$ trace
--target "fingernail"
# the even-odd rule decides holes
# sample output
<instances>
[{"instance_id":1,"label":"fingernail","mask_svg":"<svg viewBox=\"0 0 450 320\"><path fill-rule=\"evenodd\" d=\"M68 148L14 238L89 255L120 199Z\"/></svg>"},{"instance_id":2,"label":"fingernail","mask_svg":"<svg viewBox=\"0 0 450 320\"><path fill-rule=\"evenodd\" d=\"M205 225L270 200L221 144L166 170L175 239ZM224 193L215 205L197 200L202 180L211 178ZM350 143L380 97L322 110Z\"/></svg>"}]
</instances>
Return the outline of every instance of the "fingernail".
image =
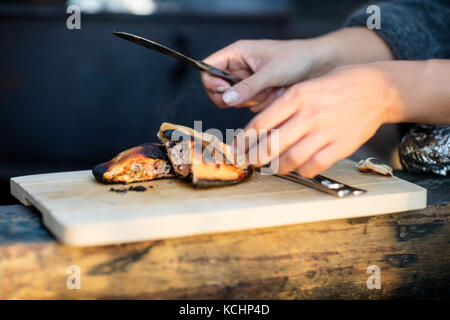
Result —
<instances>
[{"instance_id":1,"label":"fingernail","mask_svg":"<svg viewBox=\"0 0 450 320\"><path fill-rule=\"evenodd\" d=\"M227 104L231 104L239 100L239 95L236 91L232 90L224 93L222 97L223 101Z\"/></svg>"},{"instance_id":2,"label":"fingernail","mask_svg":"<svg viewBox=\"0 0 450 320\"><path fill-rule=\"evenodd\" d=\"M221 86L216 88L216 91L220 93L222 93L229 89L230 88L229 84L228 86Z\"/></svg>"}]
</instances>

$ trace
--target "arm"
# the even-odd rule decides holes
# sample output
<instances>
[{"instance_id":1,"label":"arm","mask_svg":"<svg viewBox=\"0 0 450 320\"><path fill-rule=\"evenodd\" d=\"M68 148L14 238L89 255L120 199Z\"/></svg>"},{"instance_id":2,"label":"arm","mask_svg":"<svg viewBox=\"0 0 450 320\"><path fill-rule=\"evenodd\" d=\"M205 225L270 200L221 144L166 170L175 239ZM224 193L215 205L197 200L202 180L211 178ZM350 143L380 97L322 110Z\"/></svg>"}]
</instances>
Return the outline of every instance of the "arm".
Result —
<instances>
[{"instance_id":1,"label":"arm","mask_svg":"<svg viewBox=\"0 0 450 320\"><path fill-rule=\"evenodd\" d=\"M318 38L304 40L282 41L239 41L217 52L205 60L209 63L241 77L245 80L232 88L223 80L203 75L202 80L211 100L220 107L234 106L238 105L251 107L252 111L259 112L268 106L288 87L297 82L316 77L342 65L374 62L382 60L421 60L450 57L450 35L449 31L450 2L446 0L392 0L379 3L381 15L381 28L371 31L366 28L367 14L364 8L351 15L345 25L349 27Z\"/></svg>"},{"instance_id":2,"label":"arm","mask_svg":"<svg viewBox=\"0 0 450 320\"><path fill-rule=\"evenodd\" d=\"M309 41L315 42L318 49L315 53L318 59L329 64L332 68L352 64L359 64L387 60L395 60L394 54L386 42L378 35L374 32L364 27L354 27L350 28L345 28Z\"/></svg>"},{"instance_id":3,"label":"arm","mask_svg":"<svg viewBox=\"0 0 450 320\"><path fill-rule=\"evenodd\" d=\"M399 99L398 103L390 114L386 122L406 122L436 124L450 124L450 60L445 60L408 61L401 61L380 63L380 68L384 73L398 93Z\"/></svg>"},{"instance_id":4,"label":"arm","mask_svg":"<svg viewBox=\"0 0 450 320\"><path fill-rule=\"evenodd\" d=\"M421 122L439 124L450 124L450 60L430 60L428 61L390 61L340 67L323 76L294 85L281 97L268 108L254 117L246 127L247 133L275 129L279 130L279 138L277 146L256 145L257 150L269 150L268 154L256 165L263 165L279 156L279 172L284 174L295 169L301 176L312 177L330 167L333 163L350 155L375 134L381 124L397 122ZM251 149L248 154L256 154L255 150Z\"/></svg>"}]
</instances>

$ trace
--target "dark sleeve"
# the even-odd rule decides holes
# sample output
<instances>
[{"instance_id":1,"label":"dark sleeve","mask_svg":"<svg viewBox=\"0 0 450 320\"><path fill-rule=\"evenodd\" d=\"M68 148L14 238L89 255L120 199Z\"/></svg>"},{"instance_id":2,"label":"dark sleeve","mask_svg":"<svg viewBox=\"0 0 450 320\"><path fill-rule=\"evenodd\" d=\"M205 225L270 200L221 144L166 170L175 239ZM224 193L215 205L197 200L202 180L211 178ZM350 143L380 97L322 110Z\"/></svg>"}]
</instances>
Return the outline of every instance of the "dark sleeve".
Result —
<instances>
[{"instance_id":1,"label":"dark sleeve","mask_svg":"<svg viewBox=\"0 0 450 320\"><path fill-rule=\"evenodd\" d=\"M450 0L393 0L389 2L381 2L377 4L380 8L380 16L381 28L373 30L390 46L397 60L420 60L436 58L450 58ZM350 16L344 25L348 27L357 26L366 26L367 19L372 14L366 12L367 6L357 11Z\"/></svg>"}]
</instances>

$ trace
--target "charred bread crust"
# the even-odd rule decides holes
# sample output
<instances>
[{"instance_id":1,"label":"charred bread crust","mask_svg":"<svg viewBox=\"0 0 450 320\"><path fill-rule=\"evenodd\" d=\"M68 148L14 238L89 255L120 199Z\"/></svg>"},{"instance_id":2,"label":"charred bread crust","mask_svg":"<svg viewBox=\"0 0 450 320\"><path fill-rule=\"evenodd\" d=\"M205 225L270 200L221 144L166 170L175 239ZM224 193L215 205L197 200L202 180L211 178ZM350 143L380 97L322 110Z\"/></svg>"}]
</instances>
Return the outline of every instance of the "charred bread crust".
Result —
<instances>
[{"instance_id":1,"label":"charred bread crust","mask_svg":"<svg viewBox=\"0 0 450 320\"><path fill-rule=\"evenodd\" d=\"M228 180L222 179L198 179L197 183L193 185L197 188L206 188L222 186L229 185L237 184L245 180L250 177L251 177L254 172L254 166L250 165L244 169L238 179L232 179Z\"/></svg>"},{"instance_id":2,"label":"charred bread crust","mask_svg":"<svg viewBox=\"0 0 450 320\"><path fill-rule=\"evenodd\" d=\"M115 182L108 180L107 181L104 177L104 175L107 171L108 170L108 166L107 163L101 163L103 164L96 165L92 170L92 172L94 176L98 181L103 183L106 184L112 184L117 183L119 182Z\"/></svg>"},{"instance_id":3,"label":"charred bread crust","mask_svg":"<svg viewBox=\"0 0 450 320\"><path fill-rule=\"evenodd\" d=\"M96 166L92 169L92 173L97 180L105 184L127 183L148 181L160 178L167 178L174 175L173 169L168 158L165 147L158 143L146 143L124 151L120 153L108 162L102 163ZM140 173L140 176L133 177L132 167L129 165L134 165L142 171L143 169L144 173ZM150 172L151 174L147 174L147 169L145 166L155 170L162 168L163 172Z\"/></svg>"},{"instance_id":4,"label":"charred bread crust","mask_svg":"<svg viewBox=\"0 0 450 320\"><path fill-rule=\"evenodd\" d=\"M189 141L195 138L187 134L175 129L171 129L163 131L162 130L162 135L165 139L167 141L176 142Z\"/></svg>"},{"instance_id":5,"label":"charred bread crust","mask_svg":"<svg viewBox=\"0 0 450 320\"><path fill-rule=\"evenodd\" d=\"M163 144L157 143L146 143L138 146L138 147L142 147L141 151L146 157L154 159L158 159L169 160L166 149Z\"/></svg>"}]
</instances>

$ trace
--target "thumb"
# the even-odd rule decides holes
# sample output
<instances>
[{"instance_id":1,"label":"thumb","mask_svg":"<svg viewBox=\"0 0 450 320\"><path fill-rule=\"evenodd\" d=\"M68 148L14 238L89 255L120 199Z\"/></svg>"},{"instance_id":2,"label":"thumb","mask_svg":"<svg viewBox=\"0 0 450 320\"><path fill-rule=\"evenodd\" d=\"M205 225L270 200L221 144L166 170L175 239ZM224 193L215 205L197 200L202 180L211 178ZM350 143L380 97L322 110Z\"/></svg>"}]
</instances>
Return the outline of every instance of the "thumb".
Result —
<instances>
[{"instance_id":1,"label":"thumb","mask_svg":"<svg viewBox=\"0 0 450 320\"><path fill-rule=\"evenodd\" d=\"M222 97L223 101L229 106L236 105L240 105L246 102L263 90L270 86L269 82L270 76L265 72L261 70L247 78L239 82L232 87L225 91Z\"/></svg>"}]
</instances>

